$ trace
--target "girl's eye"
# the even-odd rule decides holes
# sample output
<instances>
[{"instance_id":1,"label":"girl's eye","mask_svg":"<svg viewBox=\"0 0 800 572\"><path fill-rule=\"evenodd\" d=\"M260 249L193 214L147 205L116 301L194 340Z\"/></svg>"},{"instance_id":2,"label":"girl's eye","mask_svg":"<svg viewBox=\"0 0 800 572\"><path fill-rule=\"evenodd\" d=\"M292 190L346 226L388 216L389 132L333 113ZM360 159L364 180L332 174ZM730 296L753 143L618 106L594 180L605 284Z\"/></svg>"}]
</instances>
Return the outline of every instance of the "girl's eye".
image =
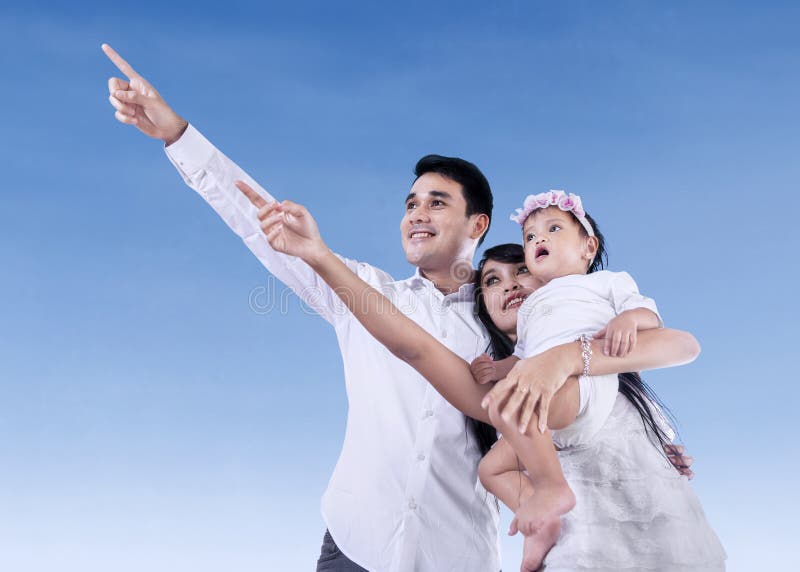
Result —
<instances>
[{"instance_id":1,"label":"girl's eye","mask_svg":"<svg viewBox=\"0 0 800 572\"><path fill-rule=\"evenodd\" d=\"M550 227L550 232L555 232L562 229L561 228L560 225L555 224Z\"/></svg>"},{"instance_id":2,"label":"girl's eye","mask_svg":"<svg viewBox=\"0 0 800 572\"><path fill-rule=\"evenodd\" d=\"M518 270L518 274L525 274L529 273L529 271L526 266L522 265L524 266L520 266Z\"/></svg>"},{"instance_id":3,"label":"girl's eye","mask_svg":"<svg viewBox=\"0 0 800 572\"><path fill-rule=\"evenodd\" d=\"M535 235L532 233L530 233L526 235L525 240L527 242L529 242L535 239Z\"/></svg>"}]
</instances>

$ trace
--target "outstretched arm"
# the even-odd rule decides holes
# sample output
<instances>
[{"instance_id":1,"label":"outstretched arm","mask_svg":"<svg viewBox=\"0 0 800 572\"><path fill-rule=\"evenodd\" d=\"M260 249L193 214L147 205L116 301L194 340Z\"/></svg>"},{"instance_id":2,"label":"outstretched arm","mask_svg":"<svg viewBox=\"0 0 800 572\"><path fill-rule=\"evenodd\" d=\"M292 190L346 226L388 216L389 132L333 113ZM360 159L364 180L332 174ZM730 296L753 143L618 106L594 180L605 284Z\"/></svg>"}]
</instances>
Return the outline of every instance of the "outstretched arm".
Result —
<instances>
[{"instance_id":1,"label":"outstretched arm","mask_svg":"<svg viewBox=\"0 0 800 572\"><path fill-rule=\"evenodd\" d=\"M172 109L150 83L134 70L130 64L124 59L108 44L102 44L102 49L107 56L128 79L112 77L108 82L110 104L116 109L115 118L122 123L135 126L140 131L150 137L162 140L167 145L174 144L187 129L188 123L176 113Z\"/></svg>"},{"instance_id":2,"label":"outstretched arm","mask_svg":"<svg viewBox=\"0 0 800 572\"><path fill-rule=\"evenodd\" d=\"M104 44L102 50L123 74L125 78L111 77L108 82L109 100L116 111L115 116L121 123L134 126L144 134L164 142L167 155L187 185L196 191L240 238L266 269L295 292L309 306L331 323L337 319L341 302L316 274L303 262L273 250L264 238L256 214L259 207L275 200L243 170L214 146L201 134L176 113L152 85L133 69L131 65L109 46ZM374 284L381 284L393 280L389 275L371 266L351 260L344 260L349 267ZM259 199L259 205L255 206L236 189L236 181L244 181Z\"/></svg>"},{"instance_id":3,"label":"outstretched arm","mask_svg":"<svg viewBox=\"0 0 800 572\"><path fill-rule=\"evenodd\" d=\"M261 227L271 247L277 251L301 258L323 279L367 330L373 336L396 356L411 365L433 385L445 399L466 415L489 423L488 414L479 404L490 388L475 383L467 363L439 342L413 321L404 315L382 295L350 270L341 260L328 249L321 237L314 219L304 207L290 201L261 205L258 212ZM239 188L255 205L259 198L244 185Z\"/></svg>"}]
</instances>

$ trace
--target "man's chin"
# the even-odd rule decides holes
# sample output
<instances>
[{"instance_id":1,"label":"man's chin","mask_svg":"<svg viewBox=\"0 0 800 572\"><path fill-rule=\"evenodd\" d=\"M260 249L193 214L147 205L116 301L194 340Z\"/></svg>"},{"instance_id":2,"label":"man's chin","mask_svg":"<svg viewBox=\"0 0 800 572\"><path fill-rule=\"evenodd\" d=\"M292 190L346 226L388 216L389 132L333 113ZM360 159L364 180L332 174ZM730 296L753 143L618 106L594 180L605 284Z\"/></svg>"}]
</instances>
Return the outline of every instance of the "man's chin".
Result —
<instances>
[{"instance_id":1,"label":"man's chin","mask_svg":"<svg viewBox=\"0 0 800 572\"><path fill-rule=\"evenodd\" d=\"M423 267L427 265L434 257L432 254L426 251L417 249L413 249L409 250L406 250L405 253L407 261L411 264L418 267Z\"/></svg>"}]
</instances>

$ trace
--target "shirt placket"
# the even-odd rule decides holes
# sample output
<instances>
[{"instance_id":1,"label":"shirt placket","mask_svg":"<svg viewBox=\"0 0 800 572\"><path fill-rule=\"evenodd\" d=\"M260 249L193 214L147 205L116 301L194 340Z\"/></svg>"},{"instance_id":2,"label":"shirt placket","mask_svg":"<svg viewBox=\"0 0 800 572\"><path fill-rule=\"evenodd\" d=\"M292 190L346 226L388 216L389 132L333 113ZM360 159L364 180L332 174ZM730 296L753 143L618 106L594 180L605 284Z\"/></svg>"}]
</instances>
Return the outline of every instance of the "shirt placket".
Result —
<instances>
[{"instance_id":1,"label":"shirt placket","mask_svg":"<svg viewBox=\"0 0 800 572\"><path fill-rule=\"evenodd\" d=\"M432 386L427 385L422 406L418 415L416 437L409 470L406 490L403 523L404 531L400 554L394 569L398 571L411 569L417 565L416 561L422 524L430 508L426 505L425 488L430 471L430 463L438 420L437 415L440 396ZM431 320L434 327L432 333L446 343L448 316L452 302L433 288L426 293L430 298L432 307L438 309L432 313Z\"/></svg>"}]
</instances>

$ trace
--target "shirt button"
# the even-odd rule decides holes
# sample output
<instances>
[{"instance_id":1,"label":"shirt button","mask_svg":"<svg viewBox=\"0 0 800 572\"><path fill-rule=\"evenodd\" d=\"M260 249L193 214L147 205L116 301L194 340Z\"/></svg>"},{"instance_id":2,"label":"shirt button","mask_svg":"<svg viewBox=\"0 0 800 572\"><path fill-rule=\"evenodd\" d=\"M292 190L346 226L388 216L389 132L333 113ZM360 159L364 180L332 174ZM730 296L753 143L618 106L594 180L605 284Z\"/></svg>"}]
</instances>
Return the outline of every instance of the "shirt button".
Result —
<instances>
[{"instance_id":1,"label":"shirt button","mask_svg":"<svg viewBox=\"0 0 800 572\"><path fill-rule=\"evenodd\" d=\"M425 456L423 453L419 453L417 456L417 460L420 461L424 461L426 457Z\"/></svg>"},{"instance_id":2,"label":"shirt button","mask_svg":"<svg viewBox=\"0 0 800 572\"><path fill-rule=\"evenodd\" d=\"M441 334L441 338L445 339L446 337L447 339L447 331L442 331Z\"/></svg>"},{"instance_id":3,"label":"shirt button","mask_svg":"<svg viewBox=\"0 0 800 572\"><path fill-rule=\"evenodd\" d=\"M417 504L415 502L413 498L411 498L408 503L408 507L413 510L417 508Z\"/></svg>"},{"instance_id":4,"label":"shirt button","mask_svg":"<svg viewBox=\"0 0 800 572\"><path fill-rule=\"evenodd\" d=\"M428 418L433 416L433 411L429 409L430 410L426 410L423 415L423 418Z\"/></svg>"}]
</instances>

